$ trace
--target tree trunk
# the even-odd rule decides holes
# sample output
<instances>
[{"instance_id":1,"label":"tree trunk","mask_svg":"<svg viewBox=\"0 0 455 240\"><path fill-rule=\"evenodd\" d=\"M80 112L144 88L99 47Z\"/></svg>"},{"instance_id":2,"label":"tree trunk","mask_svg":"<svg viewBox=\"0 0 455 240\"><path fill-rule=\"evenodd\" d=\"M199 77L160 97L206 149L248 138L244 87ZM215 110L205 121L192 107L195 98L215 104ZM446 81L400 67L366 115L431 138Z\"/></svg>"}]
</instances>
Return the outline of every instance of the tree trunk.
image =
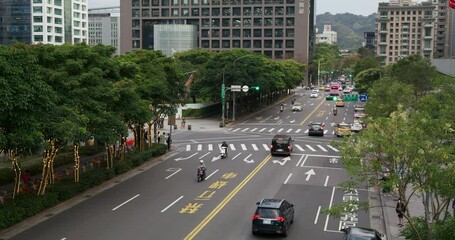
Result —
<instances>
[{"instance_id":1,"label":"tree trunk","mask_svg":"<svg viewBox=\"0 0 455 240\"><path fill-rule=\"evenodd\" d=\"M58 148L57 144L55 140L50 140L50 148L46 150L45 150L43 158L43 168L42 177L38 191L37 195L44 195L45 191L46 188L48 184L51 185L53 184L55 179L53 165L53 161L55 157L58 150Z\"/></svg>"},{"instance_id":2,"label":"tree trunk","mask_svg":"<svg viewBox=\"0 0 455 240\"><path fill-rule=\"evenodd\" d=\"M148 122L147 125L148 125L147 134L148 140L147 138L148 143L148 147L151 147L151 141L152 139L151 134L151 130L153 123L154 122Z\"/></svg>"},{"instance_id":3,"label":"tree trunk","mask_svg":"<svg viewBox=\"0 0 455 240\"><path fill-rule=\"evenodd\" d=\"M19 192L20 188L21 172L21 170L17 161L17 159L16 152L13 150L8 150L8 158L10 159L12 163L12 167L15 174L14 184L13 187L13 192L12 190L13 195L12 196L14 200L15 198Z\"/></svg>"},{"instance_id":4,"label":"tree trunk","mask_svg":"<svg viewBox=\"0 0 455 240\"><path fill-rule=\"evenodd\" d=\"M80 163L79 150L79 146L78 144L74 144L73 148L74 154L74 165L73 169L74 177L74 182L79 182L80 178Z\"/></svg>"},{"instance_id":5,"label":"tree trunk","mask_svg":"<svg viewBox=\"0 0 455 240\"><path fill-rule=\"evenodd\" d=\"M113 145L106 145L106 157L107 169L113 169Z\"/></svg>"},{"instance_id":6,"label":"tree trunk","mask_svg":"<svg viewBox=\"0 0 455 240\"><path fill-rule=\"evenodd\" d=\"M123 132L120 137L120 142L119 153L119 157L122 162L124 160L125 150L125 139L123 135Z\"/></svg>"}]
</instances>

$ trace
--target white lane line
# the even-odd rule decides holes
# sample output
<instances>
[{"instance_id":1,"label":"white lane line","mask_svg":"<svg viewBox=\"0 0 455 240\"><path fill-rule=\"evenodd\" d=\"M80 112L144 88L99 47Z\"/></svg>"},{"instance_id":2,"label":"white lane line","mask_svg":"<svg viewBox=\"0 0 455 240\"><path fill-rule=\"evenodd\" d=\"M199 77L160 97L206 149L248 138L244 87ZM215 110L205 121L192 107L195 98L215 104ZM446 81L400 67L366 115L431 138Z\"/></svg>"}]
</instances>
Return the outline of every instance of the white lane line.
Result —
<instances>
[{"instance_id":1,"label":"white lane line","mask_svg":"<svg viewBox=\"0 0 455 240\"><path fill-rule=\"evenodd\" d=\"M263 144L264 149L267 151L269 151L270 150L267 144Z\"/></svg>"},{"instance_id":2,"label":"white lane line","mask_svg":"<svg viewBox=\"0 0 455 240\"><path fill-rule=\"evenodd\" d=\"M227 131L230 131L234 128L228 128Z\"/></svg>"},{"instance_id":3,"label":"white lane line","mask_svg":"<svg viewBox=\"0 0 455 240\"><path fill-rule=\"evenodd\" d=\"M308 129L304 131L305 134L308 133L309 130Z\"/></svg>"},{"instance_id":4,"label":"white lane line","mask_svg":"<svg viewBox=\"0 0 455 240\"><path fill-rule=\"evenodd\" d=\"M181 196L165 208L162 210L161 209L161 213L162 213L168 209L176 203L183 198L183 195Z\"/></svg>"},{"instance_id":5,"label":"white lane line","mask_svg":"<svg viewBox=\"0 0 455 240\"><path fill-rule=\"evenodd\" d=\"M271 131L275 130L275 128L271 128L268 132L273 132Z\"/></svg>"},{"instance_id":6,"label":"white lane line","mask_svg":"<svg viewBox=\"0 0 455 240\"><path fill-rule=\"evenodd\" d=\"M324 130L324 134L327 134L328 130Z\"/></svg>"},{"instance_id":7,"label":"white lane line","mask_svg":"<svg viewBox=\"0 0 455 240\"><path fill-rule=\"evenodd\" d=\"M237 155L232 158L232 160L233 160L238 157L238 156L242 154L243 153L238 153Z\"/></svg>"},{"instance_id":8,"label":"white lane line","mask_svg":"<svg viewBox=\"0 0 455 240\"><path fill-rule=\"evenodd\" d=\"M302 163L301 166L302 168L304 166L309 156L307 155L306 154L305 158Z\"/></svg>"},{"instance_id":9,"label":"white lane line","mask_svg":"<svg viewBox=\"0 0 455 240\"><path fill-rule=\"evenodd\" d=\"M329 178L329 175L327 175L326 178L324 185L324 187L327 187L328 182Z\"/></svg>"},{"instance_id":10,"label":"white lane line","mask_svg":"<svg viewBox=\"0 0 455 240\"><path fill-rule=\"evenodd\" d=\"M202 149L202 144L198 144L197 151L201 151Z\"/></svg>"},{"instance_id":11,"label":"white lane line","mask_svg":"<svg viewBox=\"0 0 455 240\"><path fill-rule=\"evenodd\" d=\"M281 128L276 132L282 132L284 129L285 128Z\"/></svg>"},{"instance_id":12,"label":"white lane line","mask_svg":"<svg viewBox=\"0 0 455 240\"><path fill-rule=\"evenodd\" d=\"M326 149L322 146L321 145L317 145L322 151L327 152L328 152L327 149Z\"/></svg>"},{"instance_id":13,"label":"white lane line","mask_svg":"<svg viewBox=\"0 0 455 240\"><path fill-rule=\"evenodd\" d=\"M284 183L285 184L287 184L288 180L291 178L292 174L291 172L288 177L286 179Z\"/></svg>"},{"instance_id":14,"label":"white lane line","mask_svg":"<svg viewBox=\"0 0 455 240\"><path fill-rule=\"evenodd\" d=\"M321 206L319 206L317 212L315 219L314 224L317 224L318 218L320 214Z\"/></svg>"},{"instance_id":15,"label":"white lane line","mask_svg":"<svg viewBox=\"0 0 455 240\"><path fill-rule=\"evenodd\" d=\"M139 194L138 194L133 197L124 202L116 207L111 210L114 211L126 204L139 196L141 195Z\"/></svg>"},{"instance_id":16,"label":"white lane line","mask_svg":"<svg viewBox=\"0 0 455 240\"><path fill-rule=\"evenodd\" d=\"M335 187L334 186L332 191L331 198L329 205L329 210L330 210L333 203L333 200L335 191ZM327 227L330 215L329 213L326 217L326 223L325 221L324 231L327 231Z\"/></svg>"},{"instance_id":17,"label":"white lane line","mask_svg":"<svg viewBox=\"0 0 455 240\"><path fill-rule=\"evenodd\" d=\"M309 145L305 145L306 147L310 149L310 150L314 152L315 151L316 151L314 148Z\"/></svg>"},{"instance_id":18,"label":"white lane line","mask_svg":"<svg viewBox=\"0 0 455 240\"><path fill-rule=\"evenodd\" d=\"M306 151L299 145L295 145L295 147L296 147L301 151Z\"/></svg>"},{"instance_id":19,"label":"white lane line","mask_svg":"<svg viewBox=\"0 0 455 240\"><path fill-rule=\"evenodd\" d=\"M264 132L262 131L266 130L266 128L262 128L259 132Z\"/></svg>"},{"instance_id":20,"label":"white lane line","mask_svg":"<svg viewBox=\"0 0 455 240\"><path fill-rule=\"evenodd\" d=\"M302 155L299 160L297 164L296 165L297 168L300 164L302 160L305 156L305 154L302 154Z\"/></svg>"},{"instance_id":21,"label":"white lane line","mask_svg":"<svg viewBox=\"0 0 455 240\"><path fill-rule=\"evenodd\" d=\"M211 144L208 145L208 150L211 151L213 151L213 145Z\"/></svg>"},{"instance_id":22,"label":"white lane line","mask_svg":"<svg viewBox=\"0 0 455 240\"><path fill-rule=\"evenodd\" d=\"M208 179L217 172L220 171L218 169L216 170L210 174L210 175L205 178L206 179Z\"/></svg>"},{"instance_id":23,"label":"white lane line","mask_svg":"<svg viewBox=\"0 0 455 240\"><path fill-rule=\"evenodd\" d=\"M233 145L235 144L229 144L230 149L234 151L236 150L235 146Z\"/></svg>"},{"instance_id":24,"label":"white lane line","mask_svg":"<svg viewBox=\"0 0 455 240\"><path fill-rule=\"evenodd\" d=\"M68 238L63 238L60 240L66 240Z\"/></svg>"},{"instance_id":25,"label":"white lane line","mask_svg":"<svg viewBox=\"0 0 455 240\"><path fill-rule=\"evenodd\" d=\"M242 128L238 128L234 130L231 132L235 132L240 130Z\"/></svg>"},{"instance_id":26,"label":"white lane line","mask_svg":"<svg viewBox=\"0 0 455 240\"><path fill-rule=\"evenodd\" d=\"M182 170L183 169L179 169L173 173L165 178L166 179L170 178L171 177L175 174Z\"/></svg>"},{"instance_id":27,"label":"white lane line","mask_svg":"<svg viewBox=\"0 0 455 240\"><path fill-rule=\"evenodd\" d=\"M250 128L246 128L241 131L242 132L244 132L248 130Z\"/></svg>"},{"instance_id":28,"label":"white lane line","mask_svg":"<svg viewBox=\"0 0 455 240\"><path fill-rule=\"evenodd\" d=\"M203 155L200 157L198 158L201 159L207 155L211 153L209 152L207 152L207 153Z\"/></svg>"},{"instance_id":29,"label":"white lane line","mask_svg":"<svg viewBox=\"0 0 455 240\"><path fill-rule=\"evenodd\" d=\"M299 129L295 132L298 133L303 129Z\"/></svg>"},{"instance_id":30,"label":"white lane line","mask_svg":"<svg viewBox=\"0 0 455 240\"><path fill-rule=\"evenodd\" d=\"M255 128L250 131L253 132L257 130L257 128Z\"/></svg>"},{"instance_id":31,"label":"white lane line","mask_svg":"<svg viewBox=\"0 0 455 240\"><path fill-rule=\"evenodd\" d=\"M258 151L258 146L257 148L256 144L252 144L253 149L256 151Z\"/></svg>"},{"instance_id":32,"label":"white lane line","mask_svg":"<svg viewBox=\"0 0 455 240\"><path fill-rule=\"evenodd\" d=\"M330 145L328 145L326 146L336 152L339 152L339 150Z\"/></svg>"},{"instance_id":33,"label":"white lane line","mask_svg":"<svg viewBox=\"0 0 455 240\"><path fill-rule=\"evenodd\" d=\"M246 151L247 149L245 145L246 144L241 144L241 146L242 150Z\"/></svg>"},{"instance_id":34,"label":"white lane line","mask_svg":"<svg viewBox=\"0 0 455 240\"><path fill-rule=\"evenodd\" d=\"M287 133L290 133L293 129L289 129L285 132Z\"/></svg>"},{"instance_id":35,"label":"white lane line","mask_svg":"<svg viewBox=\"0 0 455 240\"><path fill-rule=\"evenodd\" d=\"M186 147L186 151L191 151L191 145L187 145Z\"/></svg>"}]
</instances>

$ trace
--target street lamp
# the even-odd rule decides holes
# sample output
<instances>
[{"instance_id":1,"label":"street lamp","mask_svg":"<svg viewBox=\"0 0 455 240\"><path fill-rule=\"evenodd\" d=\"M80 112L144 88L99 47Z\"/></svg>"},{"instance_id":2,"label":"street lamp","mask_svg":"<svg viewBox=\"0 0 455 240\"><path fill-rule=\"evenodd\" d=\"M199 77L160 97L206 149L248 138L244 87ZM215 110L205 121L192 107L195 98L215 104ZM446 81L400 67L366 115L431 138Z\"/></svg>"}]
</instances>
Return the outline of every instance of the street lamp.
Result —
<instances>
[{"instance_id":1,"label":"street lamp","mask_svg":"<svg viewBox=\"0 0 455 240\"><path fill-rule=\"evenodd\" d=\"M253 55L246 55L239 57L233 61L233 73L235 76L235 65L238 60L248 57L250 57ZM233 92L233 121L235 121L235 108L236 104L235 99L235 92Z\"/></svg>"}]
</instances>

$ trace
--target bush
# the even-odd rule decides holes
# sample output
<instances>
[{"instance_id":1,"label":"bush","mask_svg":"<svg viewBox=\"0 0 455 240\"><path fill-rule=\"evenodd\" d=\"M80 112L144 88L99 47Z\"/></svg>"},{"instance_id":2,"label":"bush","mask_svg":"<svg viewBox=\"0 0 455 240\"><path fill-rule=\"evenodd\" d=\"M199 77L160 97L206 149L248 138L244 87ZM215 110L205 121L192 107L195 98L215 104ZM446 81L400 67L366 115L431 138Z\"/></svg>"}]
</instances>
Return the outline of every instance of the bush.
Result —
<instances>
[{"instance_id":1,"label":"bush","mask_svg":"<svg viewBox=\"0 0 455 240\"><path fill-rule=\"evenodd\" d=\"M219 114L221 114L221 104L214 104L203 108L195 109L183 109L182 113L183 117L204 117L211 116Z\"/></svg>"},{"instance_id":2,"label":"bush","mask_svg":"<svg viewBox=\"0 0 455 240\"><path fill-rule=\"evenodd\" d=\"M14 176L15 178L14 171L11 169L13 168L4 168L0 169L0 185L5 185L14 181Z\"/></svg>"},{"instance_id":3,"label":"bush","mask_svg":"<svg viewBox=\"0 0 455 240\"><path fill-rule=\"evenodd\" d=\"M119 175L124 173L132 169L133 165L131 161L116 161L114 164L114 171L115 175Z\"/></svg>"}]
</instances>

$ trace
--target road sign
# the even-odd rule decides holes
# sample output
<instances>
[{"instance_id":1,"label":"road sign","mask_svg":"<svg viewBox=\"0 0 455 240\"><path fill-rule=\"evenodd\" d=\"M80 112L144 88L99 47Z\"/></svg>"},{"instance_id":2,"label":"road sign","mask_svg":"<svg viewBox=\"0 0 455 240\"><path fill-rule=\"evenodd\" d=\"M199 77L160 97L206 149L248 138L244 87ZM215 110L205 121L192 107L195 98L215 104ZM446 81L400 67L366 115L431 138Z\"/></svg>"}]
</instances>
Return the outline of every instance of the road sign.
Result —
<instances>
[{"instance_id":1,"label":"road sign","mask_svg":"<svg viewBox=\"0 0 455 240\"><path fill-rule=\"evenodd\" d=\"M242 88L242 86L240 85L231 85L230 89L231 89L232 92L240 92Z\"/></svg>"},{"instance_id":2,"label":"road sign","mask_svg":"<svg viewBox=\"0 0 455 240\"><path fill-rule=\"evenodd\" d=\"M225 85L224 82L221 86L221 96L224 101L225 95Z\"/></svg>"},{"instance_id":3,"label":"road sign","mask_svg":"<svg viewBox=\"0 0 455 240\"><path fill-rule=\"evenodd\" d=\"M365 93L361 93L363 94L360 94L359 98L361 102L366 102L368 99L368 95Z\"/></svg>"},{"instance_id":4,"label":"road sign","mask_svg":"<svg viewBox=\"0 0 455 240\"><path fill-rule=\"evenodd\" d=\"M343 100L346 102L357 102L359 99L359 95L357 94L345 94Z\"/></svg>"},{"instance_id":5,"label":"road sign","mask_svg":"<svg viewBox=\"0 0 455 240\"><path fill-rule=\"evenodd\" d=\"M244 85L242 88L243 93L244 92L248 92L249 88L247 85Z\"/></svg>"}]
</instances>

